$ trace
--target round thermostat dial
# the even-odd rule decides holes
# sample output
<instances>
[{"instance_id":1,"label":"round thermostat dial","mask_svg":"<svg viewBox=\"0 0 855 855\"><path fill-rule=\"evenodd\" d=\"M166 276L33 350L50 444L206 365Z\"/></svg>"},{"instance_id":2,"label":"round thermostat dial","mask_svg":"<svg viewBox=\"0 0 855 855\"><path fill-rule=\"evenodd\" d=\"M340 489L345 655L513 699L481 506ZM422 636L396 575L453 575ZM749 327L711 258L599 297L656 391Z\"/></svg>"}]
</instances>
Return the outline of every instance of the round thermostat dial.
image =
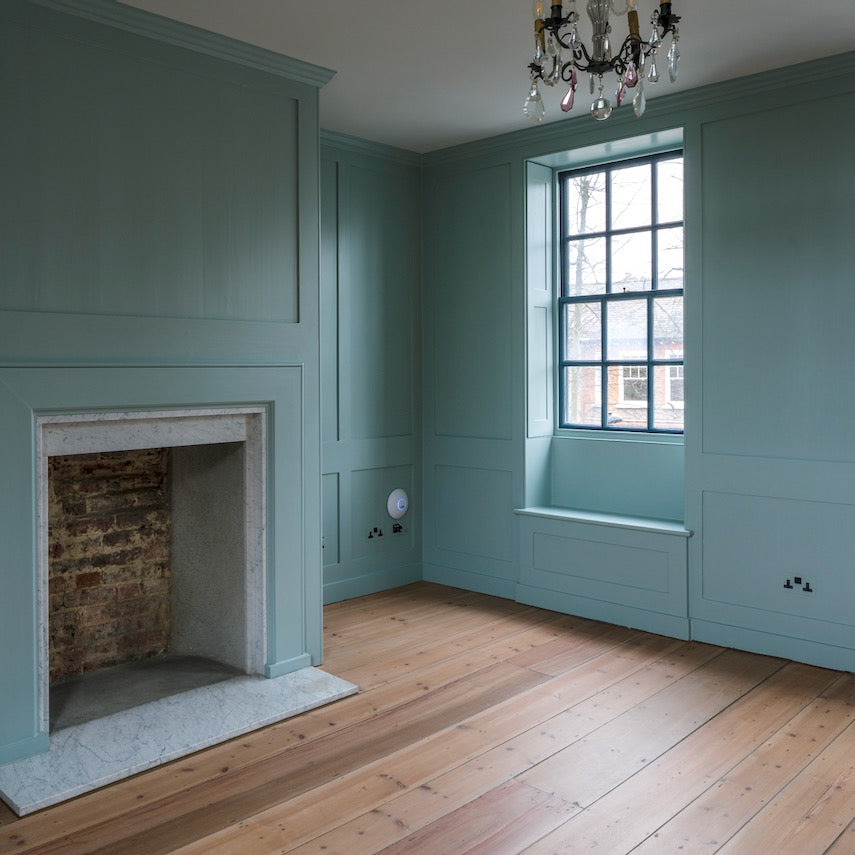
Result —
<instances>
[{"instance_id":1,"label":"round thermostat dial","mask_svg":"<svg viewBox=\"0 0 855 855\"><path fill-rule=\"evenodd\" d=\"M392 519L399 519L407 513L408 509L408 498L407 494L404 490L399 488L392 491L389 495L387 501L387 512Z\"/></svg>"}]
</instances>

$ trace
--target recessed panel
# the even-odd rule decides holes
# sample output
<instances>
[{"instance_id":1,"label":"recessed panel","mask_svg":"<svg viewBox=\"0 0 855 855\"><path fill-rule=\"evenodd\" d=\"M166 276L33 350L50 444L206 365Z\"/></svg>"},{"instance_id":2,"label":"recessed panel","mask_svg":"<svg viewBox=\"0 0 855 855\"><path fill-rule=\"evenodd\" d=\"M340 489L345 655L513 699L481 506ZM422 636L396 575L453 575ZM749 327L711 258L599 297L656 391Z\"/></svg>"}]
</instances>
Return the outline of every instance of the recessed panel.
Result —
<instances>
[{"instance_id":1,"label":"recessed panel","mask_svg":"<svg viewBox=\"0 0 855 855\"><path fill-rule=\"evenodd\" d=\"M513 378L522 368L513 357L514 321L513 298L518 283L512 281L514 242L511 225L511 169L505 164L438 181L433 195L435 240L427 237L425 251L433 272L425 292L427 327L431 332L427 358L432 369L435 394L435 430L438 435L508 440L513 434Z\"/></svg>"},{"instance_id":2,"label":"recessed panel","mask_svg":"<svg viewBox=\"0 0 855 855\"><path fill-rule=\"evenodd\" d=\"M0 287L0 308L26 311L288 322L297 322L298 212L297 100L274 86L258 87L239 71L213 76L206 61L189 55L168 64L73 39L45 29L33 28L4 41L4 64L16 73L4 75L4 122L16 131L0 137L0 162L16 166L4 172L4 195L17 201L0 209L0 252L4 267Z\"/></svg>"},{"instance_id":3,"label":"recessed panel","mask_svg":"<svg viewBox=\"0 0 855 855\"><path fill-rule=\"evenodd\" d=\"M702 588L703 600L849 625L853 623L853 603L855 599L855 576L852 572L852 562L855 555L855 505L826 503L727 493L705 492L703 497ZM785 635L797 627L779 621L777 627Z\"/></svg>"},{"instance_id":4,"label":"recessed panel","mask_svg":"<svg viewBox=\"0 0 855 855\"><path fill-rule=\"evenodd\" d=\"M322 552L324 567L340 563L340 479L338 473L330 473L322 476Z\"/></svg>"},{"instance_id":5,"label":"recessed panel","mask_svg":"<svg viewBox=\"0 0 855 855\"><path fill-rule=\"evenodd\" d=\"M439 549L503 560L511 560L513 556L512 527L512 475L509 471L449 466L437 466L435 470L435 486L436 516L435 547Z\"/></svg>"},{"instance_id":6,"label":"recessed panel","mask_svg":"<svg viewBox=\"0 0 855 855\"><path fill-rule=\"evenodd\" d=\"M409 549L413 546L414 522L420 512L419 504L414 494L412 466L397 466L356 470L351 473L350 511L352 523L352 558L380 557L394 550ZM391 491L401 488L408 494L410 504L408 512L397 521L388 514L387 501Z\"/></svg>"},{"instance_id":7,"label":"recessed panel","mask_svg":"<svg viewBox=\"0 0 855 855\"><path fill-rule=\"evenodd\" d=\"M786 110L762 110L703 126L702 262L703 302L699 335L703 345L703 448L705 452L767 457L855 461L855 447L845 426L855 423L855 397L851 396L852 318L855 314L855 291L846 251L852 240L852 179L839 165L851 161L851 135L840 125L855 114L855 94L823 99L820 92L808 102L791 104ZM751 140L734 158L734 140Z\"/></svg>"}]
</instances>

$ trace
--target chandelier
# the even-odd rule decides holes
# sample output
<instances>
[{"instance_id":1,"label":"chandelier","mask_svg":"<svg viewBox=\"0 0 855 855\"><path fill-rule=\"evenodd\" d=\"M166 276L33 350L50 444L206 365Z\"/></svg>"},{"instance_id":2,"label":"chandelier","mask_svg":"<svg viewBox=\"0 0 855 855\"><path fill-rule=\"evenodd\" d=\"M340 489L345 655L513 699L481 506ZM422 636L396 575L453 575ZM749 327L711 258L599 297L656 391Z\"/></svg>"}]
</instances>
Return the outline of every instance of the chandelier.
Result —
<instances>
[{"instance_id":1,"label":"chandelier","mask_svg":"<svg viewBox=\"0 0 855 855\"><path fill-rule=\"evenodd\" d=\"M577 73L588 74L590 91L593 96L598 84L598 94L591 106L591 115L598 120L605 120L612 114L613 106L603 93L605 73L614 72L617 76L615 106L620 106L628 90L635 90L632 100L635 117L640 117L646 109L645 83L654 84L660 79L655 55L670 32L671 37L666 56L668 73L672 82L676 80L679 56L677 24L681 17L672 14L672 2L661 2L651 15L652 34L647 42L641 38L636 0L624 0L624 9L615 9L615 0L587 0L586 9L592 23L593 33L590 49L582 42L577 29L579 16L576 10L576 0L569 0L569 11L564 15L560 0L551 5L549 15L545 14L546 0L533 0L535 51L529 67L530 89L523 106L523 114L534 123L540 122L546 113L539 85L553 87L563 82L570 85L560 104L561 110L568 113L573 107L577 85ZM617 50L612 50L610 14L627 17L628 33Z\"/></svg>"}]
</instances>

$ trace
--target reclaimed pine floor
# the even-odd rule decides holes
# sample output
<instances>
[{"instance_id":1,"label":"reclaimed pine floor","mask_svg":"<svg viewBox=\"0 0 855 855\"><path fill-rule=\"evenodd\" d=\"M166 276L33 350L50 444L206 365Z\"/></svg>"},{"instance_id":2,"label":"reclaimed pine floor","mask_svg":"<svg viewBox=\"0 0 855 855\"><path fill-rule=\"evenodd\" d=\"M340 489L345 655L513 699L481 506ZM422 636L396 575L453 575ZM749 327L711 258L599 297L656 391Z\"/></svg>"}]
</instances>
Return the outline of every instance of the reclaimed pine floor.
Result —
<instances>
[{"instance_id":1,"label":"reclaimed pine floor","mask_svg":"<svg viewBox=\"0 0 855 855\"><path fill-rule=\"evenodd\" d=\"M105 855L260 855L264 853L425 853L429 855L584 852L645 855L718 853L738 855L852 855L855 847L855 676L778 659L671 639L545 611L478 594L423 583L325 607L326 669L361 686L360 694L19 820L0 806L0 852Z\"/></svg>"}]
</instances>

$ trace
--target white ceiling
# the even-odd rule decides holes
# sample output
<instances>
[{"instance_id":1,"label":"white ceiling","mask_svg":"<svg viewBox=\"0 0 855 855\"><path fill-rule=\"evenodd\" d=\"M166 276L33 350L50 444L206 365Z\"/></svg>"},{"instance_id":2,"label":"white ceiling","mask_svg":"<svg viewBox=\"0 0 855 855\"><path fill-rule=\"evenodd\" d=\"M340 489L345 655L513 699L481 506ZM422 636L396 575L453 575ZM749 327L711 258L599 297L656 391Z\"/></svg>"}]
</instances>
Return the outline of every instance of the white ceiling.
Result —
<instances>
[{"instance_id":1,"label":"white ceiling","mask_svg":"<svg viewBox=\"0 0 855 855\"><path fill-rule=\"evenodd\" d=\"M527 93L527 67L533 47L530 0L285 0L121 0L127 4L337 71L336 75L320 92L321 127L421 153L526 127L520 108ZM673 11L680 16L680 78L675 85L664 79L646 92L650 97L855 49L855 5L852 0L810 0L799 4L778 0L673 0ZM547 121L566 119L557 104L564 90L546 90ZM654 0L638 0L643 33L646 37ZM590 101L586 86L571 116L587 111ZM590 31L582 0L578 0L584 39Z\"/></svg>"}]
</instances>

